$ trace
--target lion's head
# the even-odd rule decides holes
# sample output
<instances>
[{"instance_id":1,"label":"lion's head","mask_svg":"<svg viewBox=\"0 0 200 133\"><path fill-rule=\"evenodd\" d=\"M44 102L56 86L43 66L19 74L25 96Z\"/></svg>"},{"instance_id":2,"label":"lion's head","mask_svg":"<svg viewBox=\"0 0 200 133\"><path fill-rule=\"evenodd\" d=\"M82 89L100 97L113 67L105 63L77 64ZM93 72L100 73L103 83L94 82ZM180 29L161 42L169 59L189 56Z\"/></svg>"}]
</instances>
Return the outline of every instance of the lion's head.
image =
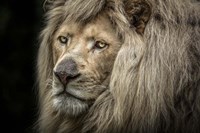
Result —
<instances>
[{"instance_id":1,"label":"lion's head","mask_svg":"<svg viewBox=\"0 0 200 133\"><path fill-rule=\"evenodd\" d=\"M38 74L40 107L39 128L41 132L56 133L54 132L73 133L86 133L90 132L99 133L123 133L127 132L148 133L157 133L161 132L168 133L186 133L190 132L195 133L200 131L198 123L200 122L200 59L200 24L200 9L198 0L128 0L46 0L45 6L47 11L46 16L46 25L41 34L41 42L38 57Z\"/></svg>"},{"instance_id":2,"label":"lion's head","mask_svg":"<svg viewBox=\"0 0 200 133\"><path fill-rule=\"evenodd\" d=\"M106 3L105 1L90 1L86 2L80 1L68 1L63 0L61 1L55 1L48 6L49 10L48 14L48 24L41 34L42 38L42 43L38 58L39 78L42 88L51 88L47 90L41 89L41 95L45 95L42 99L47 96L49 105L56 111L63 112L71 116L76 116L86 111L95 101L100 94L109 88L111 74L115 59L121 46L125 42L124 33L126 32L123 27L138 30L138 34L143 34L144 26L148 19L150 13L147 13L146 10L149 10L148 4L132 3L132 8L127 2L123 3L127 6L126 17L124 16L124 20L120 20L120 14L114 15L115 9L115 3L112 1ZM125 24L121 27L116 27L121 23ZM135 5L136 9L132 9ZM42 49L46 49L46 52ZM41 80L45 80L42 83Z\"/></svg>"}]
</instances>

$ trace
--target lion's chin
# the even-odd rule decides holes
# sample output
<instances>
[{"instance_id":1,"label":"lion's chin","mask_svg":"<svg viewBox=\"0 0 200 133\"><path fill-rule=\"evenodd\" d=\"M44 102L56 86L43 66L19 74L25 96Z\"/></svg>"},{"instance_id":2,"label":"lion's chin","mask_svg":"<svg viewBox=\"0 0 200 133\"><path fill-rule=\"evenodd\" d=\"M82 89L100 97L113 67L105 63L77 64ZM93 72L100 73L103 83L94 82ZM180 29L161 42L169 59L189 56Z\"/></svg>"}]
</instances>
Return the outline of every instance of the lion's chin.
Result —
<instances>
[{"instance_id":1,"label":"lion's chin","mask_svg":"<svg viewBox=\"0 0 200 133\"><path fill-rule=\"evenodd\" d=\"M81 115L82 114L88 110L90 103L90 102L83 100L68 93L63 93L59 95L58 95L53 98L53 106L55 109L56 110L60 112L65 113L67 115L72 117Z\"/></svg>"}]
</instances>

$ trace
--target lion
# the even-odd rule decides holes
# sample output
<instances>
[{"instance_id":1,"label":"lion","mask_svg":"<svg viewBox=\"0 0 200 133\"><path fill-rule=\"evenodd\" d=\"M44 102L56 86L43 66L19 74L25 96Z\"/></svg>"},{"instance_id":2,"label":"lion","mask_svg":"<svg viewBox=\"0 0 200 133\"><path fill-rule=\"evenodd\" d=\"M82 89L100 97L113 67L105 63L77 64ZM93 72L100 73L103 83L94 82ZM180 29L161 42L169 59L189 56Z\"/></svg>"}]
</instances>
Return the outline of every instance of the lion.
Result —
<instances>
[{"instance_id":1,"label":"lion","mask_svg":"<svg viewBox=\"0 0 200 133\"><path fill-rule=\"evenodd\" d=\"M46 25L40 35L41 41L38 53L37 68L37 73L39 88L39 109L38 130L42 133L147 133L200 133L200 26L200 0L46 0L44 5L46 10Z\"/></svg>"}]
</instances>

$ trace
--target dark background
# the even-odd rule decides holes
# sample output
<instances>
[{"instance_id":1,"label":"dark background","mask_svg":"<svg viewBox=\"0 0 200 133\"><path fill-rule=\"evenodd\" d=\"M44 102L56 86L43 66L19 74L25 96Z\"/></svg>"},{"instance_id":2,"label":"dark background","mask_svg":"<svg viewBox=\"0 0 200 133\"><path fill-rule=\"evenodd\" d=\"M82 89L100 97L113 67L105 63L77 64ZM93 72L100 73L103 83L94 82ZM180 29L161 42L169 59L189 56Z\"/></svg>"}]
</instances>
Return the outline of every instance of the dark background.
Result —
<instances>
[{"instance_id":1,"label":"dark background","mask_svg":"<svg viewBox=\"0 0 200 133\"><path fill-rule=\"evenodd\" d=\"M32 129L37 118L37 90L37 85L35 84L36 74L36 65L37 51L39 44L38 37L43 25L43 21L42 17L44 12L42 5L44 0L1 0L0 3L0 67L0 105L1 115L0 119L1 125L1 132L11 133L13 132L18 133L29 133L34 132Z\"/></svg>"}]
</instances>

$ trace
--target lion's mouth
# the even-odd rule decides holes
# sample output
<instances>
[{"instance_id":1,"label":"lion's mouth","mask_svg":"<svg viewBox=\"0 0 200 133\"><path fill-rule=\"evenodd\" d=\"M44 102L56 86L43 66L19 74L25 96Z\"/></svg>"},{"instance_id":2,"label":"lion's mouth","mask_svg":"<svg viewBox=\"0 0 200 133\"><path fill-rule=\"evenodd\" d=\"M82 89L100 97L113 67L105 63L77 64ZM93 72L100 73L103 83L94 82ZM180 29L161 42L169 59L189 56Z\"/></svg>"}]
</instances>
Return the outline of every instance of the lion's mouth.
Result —
<instances>
[{"instance_id":1,"label":"lion's mouth","mask_svg":"<svg viewBox=\"0 0 200 133\"><path fill-rule=\"evenodd\" d=\"M87 99L82 96L80 96L76 94L72 93L73 91L72 92L68 90L65 90L56 95L56 97L64 97L76 99L80 101L89 103L93 103L94 99Z\"/></svg>"},{"instance_id":2,"label":"lion's mouth","mask_svg":"<svg viewBox=\"0 0 200 133\"><path fill-rule=\"evenodd\" d=\"M63 97L73 98L77 99L81 101L86 101L86 100L77 96L66 91L64 91L56 95L56 97L65 96Z\"/></svg>"}]
</instances>

